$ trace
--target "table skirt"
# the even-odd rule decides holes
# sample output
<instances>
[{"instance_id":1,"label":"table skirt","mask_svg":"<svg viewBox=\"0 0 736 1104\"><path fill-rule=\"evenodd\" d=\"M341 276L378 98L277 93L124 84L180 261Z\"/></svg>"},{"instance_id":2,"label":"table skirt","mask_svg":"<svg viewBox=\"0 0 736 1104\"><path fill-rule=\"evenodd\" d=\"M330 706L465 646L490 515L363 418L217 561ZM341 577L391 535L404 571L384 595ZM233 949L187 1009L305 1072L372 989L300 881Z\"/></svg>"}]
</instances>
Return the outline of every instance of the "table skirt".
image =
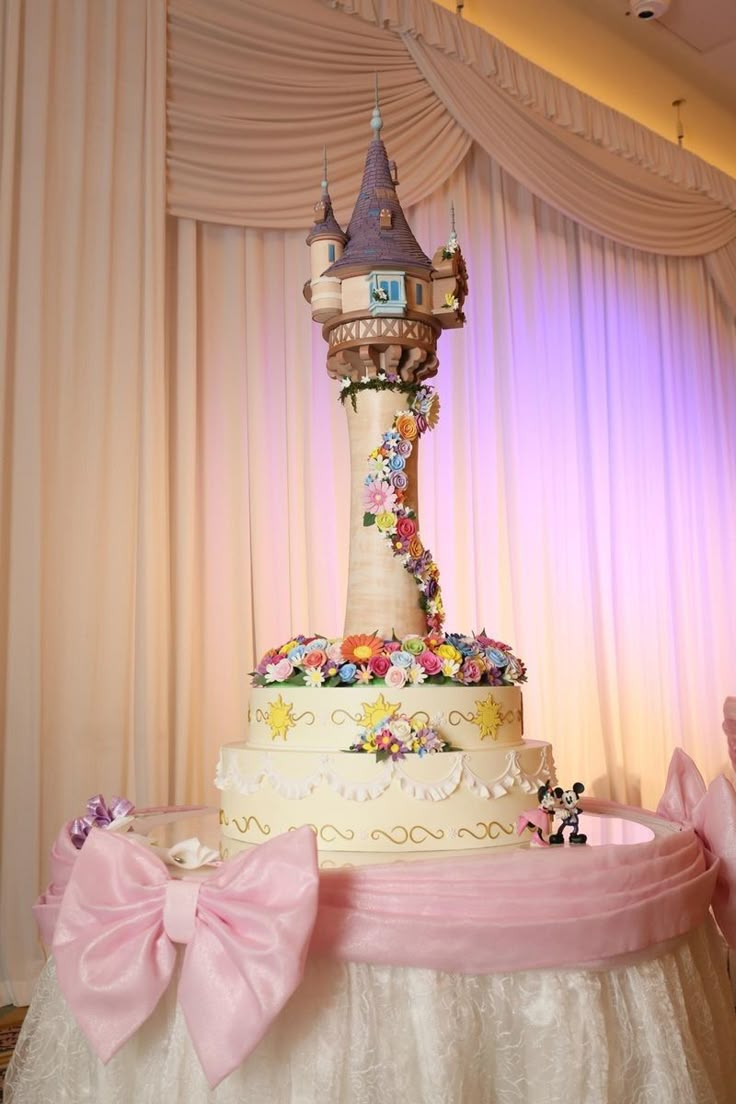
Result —
<instances>
[{"instance_id":1,"label":"table skirt","mask_svg":"<svg viewBox=\"0 0 736 1104\"><path fill-rule=\"evenodd\" d=\"M159 1104L164 1100L187 1104L567 1104L732 1104L736 1096L736 1024L721 939L710 921L671 945L611 969L553 969L465 976L434 971L309 959L303 982L260 1045L244 1063L212 1091L207 1086L171 986L150 1019L105 1067L92 1053L59 992L52 959L41 976L8 1076L5 1104Z\"/></svg>"}]
</instances>

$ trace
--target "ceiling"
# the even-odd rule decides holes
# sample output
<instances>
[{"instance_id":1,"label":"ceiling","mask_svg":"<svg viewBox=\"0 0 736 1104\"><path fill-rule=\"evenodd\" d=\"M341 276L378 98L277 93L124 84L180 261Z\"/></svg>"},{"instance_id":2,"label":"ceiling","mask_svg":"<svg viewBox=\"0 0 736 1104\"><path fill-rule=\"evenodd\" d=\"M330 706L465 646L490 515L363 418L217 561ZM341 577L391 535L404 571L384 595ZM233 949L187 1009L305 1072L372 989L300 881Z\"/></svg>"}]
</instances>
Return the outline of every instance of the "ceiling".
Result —
<instances>
[{"instance_id":1,"label":"ceiling","mask_svg":"<svg viewBox=\"0 0 736 1104\"><path fill-rule=\"evenodd\" d=\"M630 4L625 0L566 0L569 6L598 21L683 77L726 109L736 115L736 0L672 0L668 11L658 19L643 20L629 13Z\"/></svg>"}]
</instances>

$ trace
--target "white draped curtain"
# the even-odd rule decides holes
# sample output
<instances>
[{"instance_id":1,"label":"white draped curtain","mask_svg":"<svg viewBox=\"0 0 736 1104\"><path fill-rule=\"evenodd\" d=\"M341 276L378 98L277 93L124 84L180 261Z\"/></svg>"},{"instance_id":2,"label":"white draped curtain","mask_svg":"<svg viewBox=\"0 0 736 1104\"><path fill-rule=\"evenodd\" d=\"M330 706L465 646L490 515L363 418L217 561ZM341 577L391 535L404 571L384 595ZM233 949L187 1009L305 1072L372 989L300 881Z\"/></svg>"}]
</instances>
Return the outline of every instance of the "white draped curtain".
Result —
<instances>
[{"instance_id":1,"label":"white draped curtain","mask_svg":"<svg viewBox=\"0 0 736 1104\"><path fill-rule=\"evenodd\" d=\"M347 448L341 407L324 369L324 344L300 295L309 268L304 236L321 176L321 145L329 143L331 191L343 226L349 217L368 140L373 72L380 69L388 154L398 160L404 208L426 252L446 239L451 199L470 272L469 324L441 341L441 425L422 442L420 507L423 531L440 565L450 628L484 628L513 644L530 666L525 698L527 734L554 741L560 777L621 800L655 804L673 747L685 746L708 778L725 767L720 705L735 684L736 410L736 182L548 76L427 0L328 5L315 0L169 0L148 0L7 0L0 16L0 348L2 355L0 582L2 868L0 872L0 1000L25 1000L41 959L28 918L52 835L95 792L127 794L138 803L216 800L210 781L219 743L242 736L250 672L258 652L295 631L341 632L347 553Z\"/></svg>"}]
</instances>

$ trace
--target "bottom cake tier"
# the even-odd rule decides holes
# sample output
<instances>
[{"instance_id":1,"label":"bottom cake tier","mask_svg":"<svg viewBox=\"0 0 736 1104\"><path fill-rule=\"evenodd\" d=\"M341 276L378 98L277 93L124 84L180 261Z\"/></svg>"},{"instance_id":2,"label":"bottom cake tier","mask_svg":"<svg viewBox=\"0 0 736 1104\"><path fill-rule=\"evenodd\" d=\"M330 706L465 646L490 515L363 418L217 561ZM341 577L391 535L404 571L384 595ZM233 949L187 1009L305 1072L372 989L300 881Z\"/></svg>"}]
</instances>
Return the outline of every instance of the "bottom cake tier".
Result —
<instances>
[{"instance_id":1,"label":"bottom cake tier","mask_svg":"<svg viewBox=\"0 0 736 1104\"><path fill-rule=\"evenodd\" d=\"M307 824L315 831L320 851L387 854L432 853L517 845L529 841L529 835L518 836L515 824L520 813L537 806L537 789L555 776L551 744L537 741L521 741L511 746L495 746L378 762L374 756L310 750L253 747L244 742L222 746L215 782L221 790L221 830L224 842L254 843Z\"/></svg>"}]
</instances>

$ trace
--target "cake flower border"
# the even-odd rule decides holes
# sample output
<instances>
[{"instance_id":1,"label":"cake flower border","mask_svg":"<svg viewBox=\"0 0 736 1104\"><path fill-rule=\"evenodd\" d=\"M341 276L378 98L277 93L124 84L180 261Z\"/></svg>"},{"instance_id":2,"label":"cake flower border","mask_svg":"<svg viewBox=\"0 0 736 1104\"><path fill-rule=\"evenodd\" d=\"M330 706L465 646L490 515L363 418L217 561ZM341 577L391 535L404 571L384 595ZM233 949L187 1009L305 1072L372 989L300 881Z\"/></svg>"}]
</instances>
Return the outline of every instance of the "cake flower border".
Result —
<instances>
[{"instance_id":1,"label":"cake flower border","mask_svg":"<svg viewBox=\"0 0 736 1104\"><path fill-rule=\"evenodd\" d=\"M381 639L375 633L353 634L343 638L297 635L279 647L269 649L262 657L252 675L253 686L302 686L313 687L386 686L393 690L414 685L442 685L446 684L506 686L526 683L526 668L522 660L513 653L509 645L488 637L484 630L478 634L430 633L424 636L411 634L402 638Z\"/></svg>"}]
</instances>

